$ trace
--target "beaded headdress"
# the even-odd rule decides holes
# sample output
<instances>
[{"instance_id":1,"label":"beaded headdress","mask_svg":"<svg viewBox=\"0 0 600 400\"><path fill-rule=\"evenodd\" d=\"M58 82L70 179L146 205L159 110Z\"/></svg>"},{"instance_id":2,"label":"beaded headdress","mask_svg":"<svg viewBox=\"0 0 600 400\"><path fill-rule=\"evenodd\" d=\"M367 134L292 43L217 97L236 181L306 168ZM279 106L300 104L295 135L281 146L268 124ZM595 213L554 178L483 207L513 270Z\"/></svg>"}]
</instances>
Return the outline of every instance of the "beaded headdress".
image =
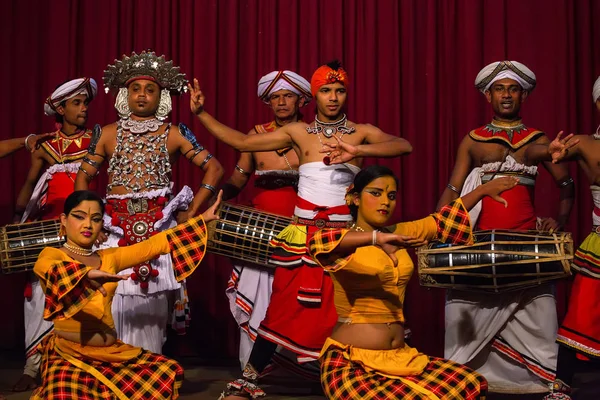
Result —
<instances>
[{"instance_id":1,"label":"beaded headdress","mask_svg":"<svg viewBox=\"0 0 600 400\"><path fill-rule=\"evenodd\" d=\"M122 60L115 60L114 65L109 65L104 72L103 80L106 93L110 90L118 90L126 86L134 80L141 78L155 81L161 88L166 89L173 95L178 95L187 91L187 86L188 82L183 73L180 73L180 68L173 65L173 61L166 61L164 55L159 57L152 51L143 51L139 54L132 52L131 56L123 55Z\"/></svg>"}]
</instances>

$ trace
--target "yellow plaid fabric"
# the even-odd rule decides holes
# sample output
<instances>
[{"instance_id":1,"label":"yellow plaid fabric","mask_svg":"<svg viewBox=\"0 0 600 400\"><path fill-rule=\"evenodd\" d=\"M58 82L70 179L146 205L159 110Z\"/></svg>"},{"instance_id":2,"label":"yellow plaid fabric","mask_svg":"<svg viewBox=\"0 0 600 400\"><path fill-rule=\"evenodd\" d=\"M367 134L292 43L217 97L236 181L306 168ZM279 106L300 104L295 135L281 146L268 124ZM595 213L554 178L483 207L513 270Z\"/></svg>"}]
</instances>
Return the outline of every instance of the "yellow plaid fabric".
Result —
<instances>
[{"instance_id":1,"label":"yellow plaid fabric","mask_svg":"<svg viewBox=\"0 0 600 400\"><path fill-rule=\"evenodd\" d=\"M45 277L42 277L42 282L45 292L45 302L44 319L49 320L60 318L69 318L78 312L83 308L96 292L87 279L83 279L92 268L79 263L73 262L60 261L53 264L45 273Z\"/></svg>"},{"instance_id":2,"label":"yellow plaid fabric","mask_svg":"<svg viewBox=\"0 0 600 400\"><path fill-rule=\"evenodd\" d=\"M345 267L351 259L351 255L346 257L342 257L335 259L327 259L328 254L332 252L339 244L342 239L349 231L348 229L323 229L316 232L309 242L308 246L310 255L326 270L333 272Z\"/></svg>"},{"instance_id":3,"label":"yellow plaid fabric","mask_svg":"<svg viewBox=\"0 0 600 400\"><path fill-rule=\"evenodd\" d=\"M432 215L438 226L438 235L437 240L445 243L462 244L468 245L474 242L470 222L469 214L460 198L441 208L439 212Z\"/></svg>"},{"instance_id":4,"label":"yellow plaid fabric","mask_svg":"<svg viewBox=\"0 0 600 400\"><path fill-rule=\"evenodd\" d=\"M342 400L367 399L442 400L453 399L484 400L487 392L487 382L483 376L464 366L445 359L432 357L422 373L417 375L410 375L394 378L384 376L374 372L369 372L364 369L361 364L349 360L350 356L344 349L335 346L331 346L321 358L321 381L325 396L329 399Z\"/></svg>"},{"instance_id":5,"label":"yellow plaid fabric","mask_svg":"<svg viewBox=\"0 0 600 400\"><path fill-rule=\"evenodd\" d=\"M168 240L172 258L175 277L177 281L181 281L189 276L201 262L206 251L207 237L206 226L202 216L198 216L165 232Z\"/></svg>"},{"instance_id":6,"label":"yellow plaid fabric","mask_svg":"<svg viewBox=\"0 0 600 400\"><path fill-rule=\"evenodd\" d=\"M183 382L183 368L175 361L164 356L152 353L143 349L138 356L125 362L102 362L87 358L79 357L76 361L80 368L68 361L57 352L54 345L55 335L50 335L39 345L43 350L41 373L42 384L33 393L30 399L41 400L58 400L69 399L92 400L141 399L163 400L175 399L179 396L178 392ZM106 382L110 382L111 386L116 387L117 393L96 377L99 373ZM116 345L123 345L120 341Z\"/></svg>"}]
</instances>

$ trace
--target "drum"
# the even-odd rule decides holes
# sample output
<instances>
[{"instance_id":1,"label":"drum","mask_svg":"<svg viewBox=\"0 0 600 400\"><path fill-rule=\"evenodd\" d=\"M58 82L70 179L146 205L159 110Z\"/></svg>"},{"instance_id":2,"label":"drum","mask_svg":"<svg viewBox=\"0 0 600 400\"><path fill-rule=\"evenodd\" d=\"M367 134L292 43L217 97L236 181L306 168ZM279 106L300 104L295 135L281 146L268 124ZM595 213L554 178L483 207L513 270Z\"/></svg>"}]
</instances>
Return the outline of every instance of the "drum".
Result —
<instances>
[{"instance_id":1,"label":"drum","mask_svg":"<svg viewBox=\"0 0 600 400\"><path fill-rule=\"evenodd\" d=\"M419 279L421 286L483 292L503 292L528 288L550 281L570 276L570 262L573 257L573 243L570 233L545 234L536 232L490 230L474 232L475 244L470 246L432 243L417 250Z\"/></svg>"},{"instance_id":2,"label":"drum","mask_svg":"<svg viewBox=\"0 0 600 400\"><path fill-rule=\"evenodd\" d=\"M219 209L219 220L208 222L208 237L207 252L222 255L239 260L271 267L268 262L273 250L268 243L292 222L291 218L265 212L249 207L223 202Z\"/></svg>"},{"instance_id":3,"label":"drum","mask_svg":"<svg viewBox=\"0 0 600 400\"><path fill-rule=\"evenodd\" d=\"M64 237L59 235L60 223L57 219L10 225L0 228L0 269L3 274L31 271L41 251L46 247L60 247L64 242Z\"/></svg>"}]
</instances>

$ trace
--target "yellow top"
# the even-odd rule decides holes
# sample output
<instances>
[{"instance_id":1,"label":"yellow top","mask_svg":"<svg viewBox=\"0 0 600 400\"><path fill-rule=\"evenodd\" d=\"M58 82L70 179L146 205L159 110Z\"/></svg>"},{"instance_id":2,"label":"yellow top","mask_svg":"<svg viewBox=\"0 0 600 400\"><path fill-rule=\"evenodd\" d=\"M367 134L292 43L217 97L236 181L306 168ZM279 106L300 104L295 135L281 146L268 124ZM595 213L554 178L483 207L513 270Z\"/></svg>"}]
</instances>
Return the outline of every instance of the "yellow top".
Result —
<instances>
[{"instance_id":1,"label":"yellow top","mask_svg":"<svg viewBox=\"0 0 600 400\"><path fill-rule=\"evenodd\" d=\"M107 283L103 285L107 293L106 297L90 285L85 275L93 268L87 266L72 258L64 252L55 248L45 248L41 253L34 267L35 274L39 277L46 299L44 318L54 321L55 329L66 332L84 333L111 332L115 329L111 310L112 302L118 283ZM101 261L100 270L112 273L116 273L152 259L158 255L171 253L175 277L179 281L188 276L196 267L203 257L207 240L205 224L202 217L197 217L172 229L160 233L140 243L130 246L106 249L98 251Z\"/></svg>"},{"instance_id":2,"label":"yellow top","mask_svg":"<svg viewBox=\"0 0 600 400\"><path fill-rule=\"evenodd\" d=\"M377 323L404 322L403 305L407 286L415 266L407 251L403 249L394 253L399 263L395 267L389 256L380 247L374 246L359 247L350 256L332 261L328 254L334 250L349 230L341 229L331 229L318 231L309 244L309 250L317 262L331 274L334 287L334 300L339 322L350 323ZM460 198L438 213L416 221L404 222L385 229L389 232L429 241L435 240L472 241L468 215Z\"/></svg>"}]
</instances>

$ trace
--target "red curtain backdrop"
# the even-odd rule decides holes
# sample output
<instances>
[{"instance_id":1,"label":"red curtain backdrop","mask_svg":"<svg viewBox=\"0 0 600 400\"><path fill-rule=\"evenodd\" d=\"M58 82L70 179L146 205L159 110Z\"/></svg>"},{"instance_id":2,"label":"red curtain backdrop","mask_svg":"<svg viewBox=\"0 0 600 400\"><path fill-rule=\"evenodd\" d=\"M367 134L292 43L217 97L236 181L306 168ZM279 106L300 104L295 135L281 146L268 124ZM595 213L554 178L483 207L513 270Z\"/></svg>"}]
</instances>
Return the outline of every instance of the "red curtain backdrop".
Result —
<instances>
[{"instance_id":1,"label":"red curtain backdrop","mask_svg":"<svg viewBox=\"0 0 600 400\"><path fill-rule=\"evenodd\" d=\"M100 84L104 67L122 54L151 49L172 59L190 79L197 76L207 97L206 106L219 120L244 132L271 119L270 111L255 97L258 78L275 69L291 69L308 78L320 64L339 57L351 76L347 109L350 120L375 124L388 133L404 137L414 145L414 153L399 160L368 160L391 166L401 179L397 219L415 219L432 212L453 167L456 147L467 132L491 120L491 109L472 83L482 66L501 59L520 60L537 74L538 86L523 106L524 122L553 136L560 130L590 134L600 121L591 102L592 83L600 73L600 0L417 0L411 1L381 0L195 0L121 0L83 1L72 0L32 1L3 0L0 6L0 41L4 56L0 62L2 140L53 129L53 121L42 113L43 100L66 79L84 76L94 77ZM210 256L189 281L193 321L189 335L179 339L184 348L179 353L204 356L236 357L236 331L224 292L231 266L227 259ZM443 291L421 289L413 278L407 297L407 320L414 333L413 344L426 353L441 355L443 346ZM0 340L0 348L22 347L22 276L0 276L0 287L4 312ZM28 155L24 151L0 161L3 185L0 194L0 225L10 221L15 200L28 169ZM218 143L193 119L186 96L174 101L172 121L187 123L231 174L238 154L224 144ZM586 178L572 166L577 188L576 202L569 227L577 244L590 230L591 201ZM541 216L557 215L558 190L547 173L541 171L536 192L536 205ZM115 121L114 97L101 91L90 107L89 124L106 124ZM196 189L202 180L198 171L182 159L173 169L177 187L187 184ZM313 120L314 104L304 110L307 120ZM557 306L563 314L566 301L562 295Z\"/></svg>"}]
</instances>

